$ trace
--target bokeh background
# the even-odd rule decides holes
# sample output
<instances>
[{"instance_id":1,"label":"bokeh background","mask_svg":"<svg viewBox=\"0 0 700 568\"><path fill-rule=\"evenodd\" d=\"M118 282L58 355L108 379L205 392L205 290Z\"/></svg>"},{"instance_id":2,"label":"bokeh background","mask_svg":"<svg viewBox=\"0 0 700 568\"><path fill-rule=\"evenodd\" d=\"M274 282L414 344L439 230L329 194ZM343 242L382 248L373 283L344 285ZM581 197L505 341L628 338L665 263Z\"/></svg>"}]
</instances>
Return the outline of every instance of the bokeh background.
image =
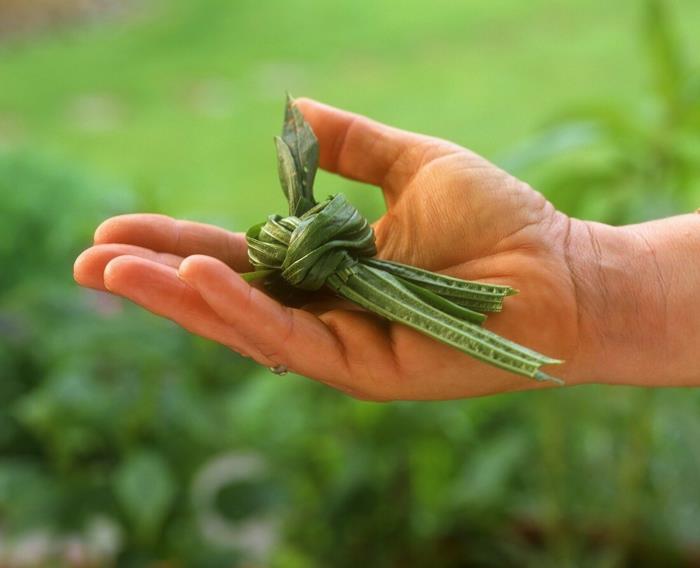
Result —
<instances>
[{"instance_id":1,"label":"bokeh background","mask_svg":"<svg viewBox=\"0 0 700 568\"><path fill-rule=\"evenodd\" d=\"M272 136L280 129L285 91L314 97L400 127L444 137L476 150L531 183L568 214L621 224L700 207L700 3L696 0L503 0L498 2L353 0L334 1L186 0L0 0L0 566L314 567L619 566L700 566L700 392L584 387L451 402L374 404L359 402L296 376L277 377L228 351L109 296L80 289L72 282L71 265L101 219L123 212L154 211L243 230L285 205L277 181ZM345 191L370 219L382 213L379 191L320 173L317 192Z\"/></svg>"}]
</instances>

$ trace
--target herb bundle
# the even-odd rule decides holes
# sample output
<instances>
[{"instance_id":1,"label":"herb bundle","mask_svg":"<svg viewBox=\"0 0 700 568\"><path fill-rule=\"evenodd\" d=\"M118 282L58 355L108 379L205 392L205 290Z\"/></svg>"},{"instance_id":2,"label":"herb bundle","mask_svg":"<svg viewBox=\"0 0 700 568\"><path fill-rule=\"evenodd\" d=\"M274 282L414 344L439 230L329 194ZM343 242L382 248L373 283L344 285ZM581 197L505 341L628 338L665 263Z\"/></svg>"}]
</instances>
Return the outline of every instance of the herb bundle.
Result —
<instances>
[{"instance_id":1,"label":"herb bundle","mask_svg":"<svg viewBox=\"0 0 700 568\"><path fill-rule=\"evenodd\" d=\"M263 277L269 289L290 288L315 291L325 287L339 296L389 320L401 323L497 367L540 381L563 382L540 371L540 366L562 362L521 346L481 327L486 318L485 312L501 312L504 297L517 293L513 288L453 278L391 261L375 259L376 250L373 230L366 219L340 193L318 203L313 196L313 184L318 165L318 141L302 114L288 96L282 137L275 137L280 182L289 204L289 216L271 215L266 222L251 227L246 234L249 259L255 271L243 275L248 281Z\"/></svg>"}]
</instances>

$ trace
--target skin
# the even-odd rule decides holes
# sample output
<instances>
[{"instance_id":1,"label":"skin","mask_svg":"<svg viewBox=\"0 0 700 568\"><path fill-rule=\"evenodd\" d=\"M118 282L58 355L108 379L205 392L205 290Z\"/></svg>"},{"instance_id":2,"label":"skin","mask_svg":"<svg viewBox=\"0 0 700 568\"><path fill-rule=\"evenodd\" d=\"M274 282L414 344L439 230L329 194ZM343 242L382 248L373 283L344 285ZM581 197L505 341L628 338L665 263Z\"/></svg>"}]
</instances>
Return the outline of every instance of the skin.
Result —
<instances>
[{"instance_id":1,"label":"skin","mask_svg":"<svg viewBox=\"0 0 700 568\"><path fill-rule=\"evenodd\" d=\"M555 209L540 193L468 150L446 141L396 129L305 98L296 102L319 138L321 168L382 188L388 211L374 224L379 256L462 278L514 286L521 294L507 298L503 313L490 315L486 327L512 340L564 361L562 365L543 369L574 385L594 382L649 386L698 384L700 380L700 305L685 301L693 296L700 278L700 215L687 215L634 226L615 227L573 219ZM393 324L338 301L328 300L296 309L283 306L242 280L237 273L249 271L244 236L212 226L147 213L110 218L97 228L93 246L80 255L73 270L78 284L125 297L154 313L173 320L191 332L212 339L268 367L280 365L361 399L380 401L464 398L548 386L492 367L399 324Z\"/></svg>"}]
</instances>

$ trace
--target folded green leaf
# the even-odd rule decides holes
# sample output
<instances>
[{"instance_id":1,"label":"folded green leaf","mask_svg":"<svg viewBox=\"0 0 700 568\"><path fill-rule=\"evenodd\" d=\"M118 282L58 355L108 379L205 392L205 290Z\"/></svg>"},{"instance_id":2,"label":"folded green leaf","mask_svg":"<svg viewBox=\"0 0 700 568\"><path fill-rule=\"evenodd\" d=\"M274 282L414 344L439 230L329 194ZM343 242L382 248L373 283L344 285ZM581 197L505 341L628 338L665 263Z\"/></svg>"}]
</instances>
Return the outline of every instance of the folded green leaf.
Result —
<instances>
[{"instance_id":1,"label":"folded green leaf","mask_svg":"<svg viewBox=\"0 0 700 568\"><path fill-rule=\"evenodd\" d=\"M427 271L422 269L391 261L375 259L369 259L366 264L390 273L403 279L414 283L456 303L472 309L482 311L499 312L502 308L503 299L507 296L516 294L517 290L509 287L463 280Z\"/></svg>"},{"instance_id":2,"label":"folded green leaf","mask_svg":"<svg viewBox=\"0 0 700 568\"><path fill-rule=\"evenodd\" d=\"M295 105L291 96L287 94L287 102L282 136L282 140L289 150L296 167L296 175L298 182L298 194L294 194L294 202L290 199L290 215L300 216L316 204L313 194L313 185L318 165L319 152L317 139L313 131ZM278 160L279 158L279 144L278 146Z\"/></svg>"},{"instance_id":3,"label":"folded green leaf","mask_svg":"<svg viewBox=\"0 0 700 568\"><path fill-rule=\"evenodd\" d=\"M278 173L281 185L289 204L289 214L294 215L298 211L303 209L312 207L314 203L309 203L305 196L304 191L297 173L297 167L288 145L279 137L275 137L275 141L278 159Z\"/></svg>"}]
</instances>

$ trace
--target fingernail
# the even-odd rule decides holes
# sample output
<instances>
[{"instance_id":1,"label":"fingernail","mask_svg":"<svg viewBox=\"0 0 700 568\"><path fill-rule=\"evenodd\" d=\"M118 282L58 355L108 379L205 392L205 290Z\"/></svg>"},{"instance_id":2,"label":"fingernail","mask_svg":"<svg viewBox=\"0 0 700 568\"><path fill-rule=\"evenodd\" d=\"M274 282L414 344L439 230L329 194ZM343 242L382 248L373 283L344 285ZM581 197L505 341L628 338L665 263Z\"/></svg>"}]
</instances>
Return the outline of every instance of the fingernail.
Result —
<instances>
[{"instance_id":1,"label":"fingernail","mask_svg":"<svg viewBox=\"0 0 700 568\"><path fill-rule=\"evenodd\" d=\"M188 277L186 273L188 269L191 262L191 256L185 258L180 264L177 271L177 275L179 279L185 282L188 282Z\"/></svg>"}]
</instances>

